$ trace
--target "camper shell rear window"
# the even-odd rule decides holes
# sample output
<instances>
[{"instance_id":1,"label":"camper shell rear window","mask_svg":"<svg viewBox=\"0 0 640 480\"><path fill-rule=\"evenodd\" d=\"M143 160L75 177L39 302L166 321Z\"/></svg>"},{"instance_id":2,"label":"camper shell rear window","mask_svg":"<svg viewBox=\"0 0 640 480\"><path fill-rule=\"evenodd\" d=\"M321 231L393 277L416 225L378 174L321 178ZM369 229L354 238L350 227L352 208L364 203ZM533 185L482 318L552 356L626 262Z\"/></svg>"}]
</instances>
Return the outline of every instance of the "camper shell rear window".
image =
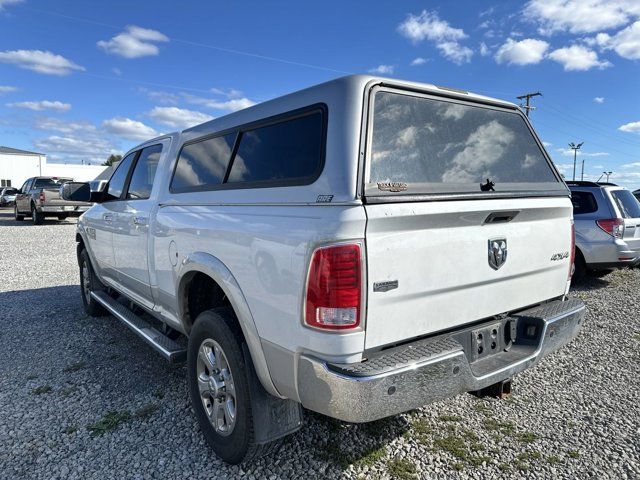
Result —
<instances>
[{"instance_id":1,"label":"camper shell rear window","mask_svg":"<svg viewBox=\"0 0 640 480\"><path fill-rule=\"evenodd\" d=\"M373 94L371 122L368 144L367 167L365 174L365 196L394 195L444 195L469 194L496 195L548 192L552 191L565 195L569 193L521 114L515 110L416 93L380 88Z\"/></svg>"}]
</instances>

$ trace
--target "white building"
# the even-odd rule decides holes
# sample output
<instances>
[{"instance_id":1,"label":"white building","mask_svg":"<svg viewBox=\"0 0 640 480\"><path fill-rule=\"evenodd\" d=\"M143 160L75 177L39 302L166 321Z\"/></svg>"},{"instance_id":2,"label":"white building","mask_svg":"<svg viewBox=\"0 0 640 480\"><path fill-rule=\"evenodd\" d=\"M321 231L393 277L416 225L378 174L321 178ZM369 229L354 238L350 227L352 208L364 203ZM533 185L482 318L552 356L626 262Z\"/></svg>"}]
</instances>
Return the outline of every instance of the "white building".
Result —
<instances>
[{"instance_id":1,"label":"white building","mask_svg":"<svg viewBox=\"0 0 640 480\"><path fill-rule=\"evenodd\" d=\"M107 167L95 165L70 164L56 163L47 163L45 154L0 146L0 186L9 186L20 187L26 179L35 176L53 176L71 178L78 181L87 181L92 180L100 174Z\"/></svg>"}]
</instances>

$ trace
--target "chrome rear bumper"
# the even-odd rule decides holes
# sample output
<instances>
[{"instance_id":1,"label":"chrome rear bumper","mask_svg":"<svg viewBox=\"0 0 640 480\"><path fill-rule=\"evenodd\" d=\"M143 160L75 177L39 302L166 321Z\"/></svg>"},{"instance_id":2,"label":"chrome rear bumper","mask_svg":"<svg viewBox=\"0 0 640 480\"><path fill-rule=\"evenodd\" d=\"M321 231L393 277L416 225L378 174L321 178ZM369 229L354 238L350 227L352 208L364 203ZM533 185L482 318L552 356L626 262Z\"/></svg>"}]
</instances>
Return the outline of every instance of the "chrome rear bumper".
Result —
<instances>
[{"instance_id":1,"label":"chrome rear bumper","mask_svg":"<svg viewBox=\"0 0 640 480\"><path fill-rule=\"evenodd\" d=\"M518 338L509 350L478 360L473 358L463 340L475 327L450 333L429 343L409 344L379 355L369 361L374 367L371 372L362 373L365 363L349 365L333 365L304 354L299 358L297 378L300 400L306 408L348 422L368 422L406 411L465 392L478 390L508 378L536 364L540 359L573 339L577 334L585 314L585 305L578 299L565 301L555 301L506 318L519 322ZM536 326L538 330L534 337L526 338L529 326ZM399 359L408 359L404 364Z\"/></svg>"}]
</instances>

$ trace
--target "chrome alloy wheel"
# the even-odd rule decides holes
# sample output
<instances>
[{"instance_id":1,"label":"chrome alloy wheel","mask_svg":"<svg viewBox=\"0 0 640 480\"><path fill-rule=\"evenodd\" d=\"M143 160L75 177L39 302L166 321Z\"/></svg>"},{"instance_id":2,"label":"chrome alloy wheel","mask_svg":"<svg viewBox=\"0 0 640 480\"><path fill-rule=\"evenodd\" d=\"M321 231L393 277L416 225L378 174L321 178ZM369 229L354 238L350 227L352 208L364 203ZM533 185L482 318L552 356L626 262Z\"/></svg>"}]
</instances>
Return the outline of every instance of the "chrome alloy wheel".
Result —
<instances>
[{"instance_id":1,"label":"chrome alloy wheel","mask_svg":"<svg viewBox=\"0 0 640 480\"><path fill-rule=\"evenodd\" d=\"M89 268L87 261L83 261L81 270L82 280L82 290L87 304L91 302L91 282Z\"/></svg>"},{"instance_id":2,"label":"chrome alloy wheel","mask_svg":"<svg viewBox=\"0 0 640 480\"><path fill-rule=\"evenodd\" d=\"M199 347L197 362L197 372L198 386L202 403L211 424L217 433L223 436L231 435L236 422L236 393L232 373L226 357L220 345L212 339L205 339Z\"/></svg>"}]
</instances>

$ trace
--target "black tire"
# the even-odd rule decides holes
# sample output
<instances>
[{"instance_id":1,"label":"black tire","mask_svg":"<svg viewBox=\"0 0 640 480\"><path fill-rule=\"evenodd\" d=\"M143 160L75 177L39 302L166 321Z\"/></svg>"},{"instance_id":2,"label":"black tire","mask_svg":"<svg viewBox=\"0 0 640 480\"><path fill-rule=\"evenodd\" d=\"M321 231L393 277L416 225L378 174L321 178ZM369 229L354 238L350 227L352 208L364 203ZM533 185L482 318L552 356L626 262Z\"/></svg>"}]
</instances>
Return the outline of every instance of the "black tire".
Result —
<instances>
[{"instance_id":1,"label":"black tire","mask_svg":"<svg viewBox=\"0 0 640 480\"><path fill-rule=\"evenodd\" d=\"M19 214L17 209L17 205L15 205L14 208L14 219L17 221L23 221L25 217L24 215Z\"/></svg>"},{"instance_id":2,"label":"black tire","mask_svg":"<svg viewBox=\"0 0 640 480\"><path fill-rule=\"evenodd\" d=\"M32 221L34 225L40 225L43 223L44 219L44 213L42 212L38 212L34 205L32 205L31 209L31 213Z\"/></svg>"},{"instance_id":3,"label":"black tire","mask_svg":"<svg viewBox=\"0 0 640 480\"><path fill-rule=\"evenodd\" d=\"M232 310L227 308L220 308L203 312L196 319L189 338L187 358L188 372L188 386L191 403L202 432L208 444L221 459L231 464L237 464L248 461L269 451L272 444L257 445L255 441L248 375L254 374L245 361L242 348L244 341L240 332L235 327L237 321ZM226 436L218 433L210 421L202 399L198 385L198 354L201 346L208 340L213 340L221 347L231 372L235 389L235 423L230 433Z\"/></svg>"},{"instance_id":4,"label":"black tire","mask_svg":"<svg viewBox=\"0 0 640 480\"><path fill-rule=\"evenodd\" d=\"M58 215L58 217L57 217L59 221L63 221L67 219L68 217L69 216L65 214L63 215Z\"/></svg>"},{"instance_id":5,"label":"black tire","mask_svg":"<svg viewBox=\"0 0 640 480\"><path fill-rule=\"evenodd\" d=\"M87 250L83 249L79 256L80 282L80 288L84 309L89 316L96 317L107 315L108 312L90 296L90 292L95 291L103 290L104 286L95 275ZM87 270L84 272L85 266ZM84 288L88 285L88 289Z\"/></svg>"},{"instance_id":6,"label":"black tire","mask_svg":"<svg viewBox=\"0 0 640 480\"><path fill-rule=\"evenodd\" d=\"M575 257L574 261L575 269L571 280L580 280L584 278L587 272L587 268L585 260L583 255L580 250L576 248L575 253Z\"/></svg>"}]
</instances>

